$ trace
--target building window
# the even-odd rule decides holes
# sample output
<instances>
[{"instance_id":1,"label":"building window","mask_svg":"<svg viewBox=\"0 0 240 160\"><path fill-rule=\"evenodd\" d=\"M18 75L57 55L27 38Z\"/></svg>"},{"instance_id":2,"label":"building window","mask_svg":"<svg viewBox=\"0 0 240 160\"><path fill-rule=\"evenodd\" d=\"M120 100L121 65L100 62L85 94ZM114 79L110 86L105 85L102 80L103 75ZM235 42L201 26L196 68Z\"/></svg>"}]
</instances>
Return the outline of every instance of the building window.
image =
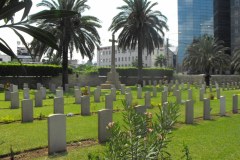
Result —
<instances>
[{"instance_id":1,"label":"building window","mask_svg":"<svg viewBox=\"0 0 240 160\"><path fill-rule=\"evenodd\" d=\"M116 63L117 62L117 58L115 58Z\"/></svg>"},{"instance_id":2,"label":"building window","mask_svg":"<svg viewBox=\"0 0 240 160\"><path fill-rule=\"evenodd\" d=\"M128 61L130 61L130 57L128 57Z\"/></svg>"},{"instance_id":3,"label":"building window","mask_svg":"<svg viewBox=\"0 0 240 160\"><path fill-rule=\"evenodd\" d=\"M127 61L127 57L125 57L125 61Z\"/></svg>"},{"instance_id":4,"label":"building window","mask_svg":"<svg viewBox=\"0 0 240 160\"><path fill-rule=\"evenodd\" d=\"M124 61L124 57L122 57L122 61Z\"/></svg>"},{"instance_id":5,"label":"building window","mask_svg":"<svg viewBox=\"0 0 240 160\"><path fill-rule=\"evenodd\" d=\"M134 61L134 57L132 57L132 61Z\"/></svg>"},{"instance_id":6,"label":"building window","mask_svg":"<svg viewBox=\"0 0 240 160\"><path fill-rule=\"evenodd\" d=\"M147 60L147 56L145 56L145 60Z\"/></svg>"},{"instance_id":7,"label":"building window","mask_svg":"<svg viewBox=\"0 0 240 160\"><path fill-rule=\"evenodd\" d=\"M120 57L118 57L118 61L120 62Z\"/></svg>"}]
</instances>

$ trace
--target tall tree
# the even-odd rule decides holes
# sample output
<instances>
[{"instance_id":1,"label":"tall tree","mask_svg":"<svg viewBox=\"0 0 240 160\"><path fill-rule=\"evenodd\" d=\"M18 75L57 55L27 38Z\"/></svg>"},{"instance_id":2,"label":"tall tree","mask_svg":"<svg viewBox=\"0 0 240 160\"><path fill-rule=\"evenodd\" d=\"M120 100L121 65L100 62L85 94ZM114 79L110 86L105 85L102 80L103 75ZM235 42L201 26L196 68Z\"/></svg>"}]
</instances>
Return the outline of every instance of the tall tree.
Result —
<instances>
[{"instance_id":1,"label":"tall tree","mask_svg":"<svg viewBox=\"0 0 240 160\"><path fill-rule=\"evenodd\" d=\"M186 69L194 71L200 71L201 73L205 73L208 77L213 69L217 69L222 70L220 69L224 66L228 66L230 63L230 57L226 52L229 48L224 46L224 42L213 37L208 35L204 35L194 40L192 44L188 47L187 52L187 53L184 58L183 63L183 67ZM209 84L209 81L206 81L207 84Z\"/></svg>"},{"instance_id":2,"label":"tall tree","mask_svg":"<svg viewBox=\"0 0 240 160\"><path fill-rule=\"evenodd\" d=\"M91 8L86 4L87 0L41 0L43 1L37 5L40 6L44 6L52 10L64 10L77 12L78 14L73 17L67 17L59 19L54 19L48 18L50 19L42 20L37 22L39 28L47 30L53 34L57 39L57 43L60 49L60 50L56 52L57 56L62 57L62 69L63 67L62 76L62 85L67 84L68 82L68 55L72 56L74 48L78 52L80 51L81 55L83 58L86 56L91 60L93 57L94 50L96 46L99 46L100 42L100 37L97 31L97 28L100 28L99 20L96 17L83 15L82 14L85 10ZM55 51L54 52L54 48L49 47L42 43L39 43L35 38L31 44L32 49L36 56L40 58L44 54L53 55Z\"/></svg>"},{"instance_id":3,"label":"tall tree","mask_svg":"<svg viewBox=\"0 0 240 160\"><path fill-rule=\"evenodd\" d=\"M155 48L161 47L163 43L164 29L168 31L168 27L166 23L167 19L160 11L155 11L151 9L158 4L156 3L152 3L147 0L123 0L126 4L118 8L120 11L113 19L111 26L109 28L110 31L116 32L122 29L118 37L118 47L124 50L129 49L127 48L135 49L136 45L138 48L138 84L142 84L142 70L143 66L142 59L142 53L144 48L148 49L147 50L148 54L151 54Z\"/></svg>"},{"instance_id":4,"label":"tall tree","mask_svg":"<svg viewBox=\"0 0 240 160\"><path fill-rule=\"evenodd\" d=\"M62 16L68 16L76 14L73 12L68 12L62 11L60 10L56 12L48 11L43 11L32 16L28 17L29 12L32 6L32 1L30 0L1 0L0 3L0 29L8 28L12 29L14 33L18 36L24 45L28 48L27 44L24 38L20 32L18 31L24 32L39 40L41 42L50 46L55 49L59 49L55 42L55 38L48 32L44 30L37 28L33 26L29 25L29 20L33 20L40 19L44 18L45 16L49 16L53 18L58 18ZM16 58L15 54L3 38L0 38L0 51L1 51L10 56ZM21 10L24 10L22 16L21 20L17 22L15 22L14 15Z\"/></svg>"}]
</instances>

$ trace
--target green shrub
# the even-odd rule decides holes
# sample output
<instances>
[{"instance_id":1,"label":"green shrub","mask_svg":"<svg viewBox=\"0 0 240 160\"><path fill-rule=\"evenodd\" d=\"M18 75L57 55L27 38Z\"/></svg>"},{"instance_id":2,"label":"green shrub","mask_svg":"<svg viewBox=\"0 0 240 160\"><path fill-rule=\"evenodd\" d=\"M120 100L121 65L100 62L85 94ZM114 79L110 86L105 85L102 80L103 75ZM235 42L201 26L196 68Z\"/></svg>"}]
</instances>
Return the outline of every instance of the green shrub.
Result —
<instances>
[{"instance_id":1,"label":"green shrub","mask_svg":"<svg viewBox=\"0 0 240 160\"><path fill-rule=\"evenodd\" d=\"M79 65L74 71L74 72L82 75L82 74L91 75L98 75L98 68L95 66L94 66L83 64L84 65Z\"/></svg>"},{"instance_id":2,"label":"green shrub","mask_svg":"<svg viewBox=\"0 0 240 160\"><path fill-rule=\"evenodd\" d=\"M135 113L137 112L131 107L126 106L125 102L125 112L123 112L124 129L120 127L120 124L112 122L108 124L107 128L110 132L111 136L109 141L106 146L107 146L105 154L105 159L117 159L121 160L130 159L165 159L170 158L170 154L165 150L169 141L169 136L168 136L171 132L173 126L177 119L179 110L179 106L175 104L171 103L167 107L163 109L160 108L160 112L157 116L157 121L153 120L153 116L151 113L147 112L144 114Z\"/></svg>"},{"instance_id":3,"label":"green shrub","mask_svg":"<svg viewBox=\"0 0 240 160\"><path fill-rule=\"evenodd\" d=\"M3 76L58 76L58 74L62 72L62 67L56 65L52 65L34 64L27 64L9 63L1 63L0 66L0 75ZM70 67L69 69L69 73L72 73L72 69Z\"/></svg>"},{"instance_id":4,"label":"green shrub","mask_svg":"<svg viewBox=\"0 0 240 160\"><path fill-rule=\"evenodd\" d=\"M170 77L168 76L173 76L173 69L165 68L143 68L142 72L143 76L152 76L150 77L158 76L162 77L166 76ZM116 68L116 69L120 76L126 76L124 77L133 76L137 76L138 74L138 69L133 67L128 67L126 68ZM110 68L106 67L101 67L99 68L98 69L99 75L102 76L106 76L107 74L110 70Z\"/></svg>"}]
</instances>

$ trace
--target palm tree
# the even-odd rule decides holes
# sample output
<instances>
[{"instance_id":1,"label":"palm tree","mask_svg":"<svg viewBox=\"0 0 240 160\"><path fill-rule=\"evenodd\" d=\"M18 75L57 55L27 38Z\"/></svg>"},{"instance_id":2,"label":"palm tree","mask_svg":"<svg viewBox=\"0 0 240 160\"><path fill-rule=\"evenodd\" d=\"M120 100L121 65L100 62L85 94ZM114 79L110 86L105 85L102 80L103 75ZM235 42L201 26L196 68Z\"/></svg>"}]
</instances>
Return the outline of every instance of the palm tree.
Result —
<instances>
[{"instance_id":1,"label":"palm tree","mask_svg":"<svg viewBox=\"0 0 240 160\"><path fill-rule=\"evenodd\" d=\"M160 55L156 57L154 65L157 67L159 65L161 67L166 66L167 60L165 57L165 55L164 57L161 53Z\"/></svg>"},{"instance_id":2,"label":"palm tree","mask_svg":"<svg viewBox=\"0 0 240 160\"><path fill-rule=\"evenodd\" d=\"M226 52L229 48L224 46L224 42L220 40L213 38L212 36L204 35L194 40L192 44L188 47L187 52L187 53L184 58L183 63L183 67L189 70L200 71L201 73L205 73L209 77L210 73L213 69L217 69L221 70L222 66L226 66L230 64L230 57ZM209 80L207 80L206 82L207 86L209 84Z\"/></svg>"},{"instance_id":3,"label":"palm tree","mask_svg":"<svg viewBox=\"0 0 240 160\"><path fill-rule=\"evenodd\" d=\"M231 64L234 70L239 72L240 70L240 48L235 48L233 52L232 60Z\"/></svg>"},{"instance_id":4,"label":"palm tree","mask_svg":"<svg viewBox=\"0 0 240 160\"><path fill-rule=\"evenodd\" d=\"M142 61L142 53L144 48L148 49L147 50L148 54L151 54L155 48L159 48L163 43L164 29L168 30L168 27L166 23L167 19L164 15L162 15L160 11L153 11L152 8L158 4L156 3L152 3L147 0L123 0L126 4L117 8L121 10L113 19L112 23L109 28L110 31L116 32L122 29L118 37L118 47L124 50L131 48L131 49L135 49L136 45L138 48L138 84L142 84L142 70L143 66Z\"/></svg>"},{"instance_id":5,"label":"palm tree","mask_svg":"<svg viewBox=\"0 0 240 160\"><path fill-rule=\"evenodd\" d=\"M58 18L62 16L68 16L76 14L72 12L58 11L53 13L53 11L43 11L32 16L28 17L29 12L32 6L32 1L30 0L1 0L0 3L0 23L1 21L0 29L8 28L12 29L14 33L18 36L24 45L28 48L28 46L24 38L20 32L18 31L24 32L39 40L41 42L50 46L55 49L59 49L55 42L56 41L54 37L48 32L44 30L37 28L33 26L29 25L29 20L33 20L45 18L43 17L48 16L52 18ZM1 51L8 55L12 57L17 58L13 51L5 41L3 38L0 38L0 51ZM14 16L19 10L24 10L21 20L17 22L15 22Z\"/></svg>"},{"instance_id":6,"label":"palm tree","mask_svg":"<svg viewBox=\"0 0 240 160\"><path fill-rule=\"evenodd\" d=\"M99 46L100 42L100 37L97 31L97 28L100 28L99 21L96 17L90 16L85 16L81 14L87 9L89 9L89 6L85 4L88 0L56 0L58 1L50 0L41 0L43 1L37 5L39 6L43 6L47 7L52 10L61 10L74 11L79 13L73 17L66 17L66 18L51 20L53 19L48 19L37 22L39 28L47 30L53 34L58 40L57 43L60 49L57 53L56 52L57 56L62 58L62 69L63 67L62 76L62 85L63 85L68 83L68 57L70 53L71 58L74 48L78 52L80 51L82 57L87 56L91 60L93 57L94 50L96 46ZM35 54L35 56L41 58L43 54L54 55L54 49L41 43L34 39L32 43L31 42L32 49Z\"/></svg>"}]
</instances>

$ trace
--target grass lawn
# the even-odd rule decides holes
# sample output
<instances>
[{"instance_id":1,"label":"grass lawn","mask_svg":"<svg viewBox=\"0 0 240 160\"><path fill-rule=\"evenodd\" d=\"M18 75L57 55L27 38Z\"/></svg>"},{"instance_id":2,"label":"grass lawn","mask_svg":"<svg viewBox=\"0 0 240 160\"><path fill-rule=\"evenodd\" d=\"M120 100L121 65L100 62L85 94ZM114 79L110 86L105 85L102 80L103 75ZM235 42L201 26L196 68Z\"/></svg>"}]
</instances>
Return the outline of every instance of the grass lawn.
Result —
<instances>
[{"instance_id":1,"label":"grass lawn","mask_svg":"<svg viewBox=\"0 0 240 160\"><path fill-rule=\"evenodd\" d=\"M220 159L226 155L225 160L229 157L236 157L240 158L236 150L239 146L237 143L240 137L238 135L240 115L231 115L228 117L218 117L211 121L198 121L199 118L197 120L197 124L193 125L185 125L181 123L184 122L185 105L180 105L180 116L178 120L180 127L174 130L172 136L173 136L172 141L169 146L169 150L174 158L174 159L178 159L182 156L183 142L187 144L194 159L206 159L215 155L212 159ZM11 144L15 153L36 148L47 147L47 123L46 119L42 120L37 120L41 113L46 116L53 113L53 99L46 98L43 102L43 107L34 107L34 117L36 118L33 123L20 123L21 116L21 107L18 109L9 109L10 103L9 101L4 101L4 94L1 90L0 95L0 147L0 155L9 154ZM91 95L91 112L93 112L92 116L82 116L78 115L67 118L67 142L77 141L85 139L97 139L97 116L95 112L105 107L104 95L110 92L109 90L102 90L101 103L95 103ZM69 113L80 114L80 104L74 104L73 92L72 90L64 95L65 113ZM203 113L203 102L199 102L199 90L192 86L193 92L193 99L195 100L194 109L194 117L198 117L202 117ZM102 146L98 145L93 147L72 151L60 158L73 159L76 157L82 157L81 154L87 154L86 150L103 150ZM232 94L240 94L239 90L230 90L226 91L221 91L221 95L226 96L226 111L231 113L232 107ZM117 94L117 101L114 102L114 109L123 109L122 101L126 98L118 91ZM220 106L218 98L211 101L212 115L218 115ZM151 97L151 103L155 106L161 102L161 95L162 87L158 89L157 97ZM144 104L144 99L137 99L136 87L132 86L133 102L135 104ZM122 116L121 111L113 114L114 121L122 121ZM183 101L187 99L187 91L186 89L182 91L182 97ZM175 101L175 96L173 96L171 91L168 98L168 101ZM147 86L143 88L143 95L145 91L152 91L151 87ZM150 112L158 112L158 108L154 107L153 109L149 109ZM10 122L13 120L17 122L7 124L2 122ZM31 90L31 98L33 99L34 90ZM205 97L209 97L209 90L205 95ZM22 92L20 89L20 99L22 99ZM47 96L53 95L49 91ZM216 95L215 90L213 90L212 94ZM91 88L91 92L93 93L94 88Z\"/></svg>"},{"instance_id":2,"label":"grass lawn","mask_svg":"<svg viewBox=\"0 0 240 160\"><path fill-rule=\"evenodd\" d=\"M189 149L191 158L194 160L235 160L240 159L240 154L239 150L240 144L240 138L239 134L240 130L240 115L238 114L236 115L232 115L229 117L225 117L217 118L213 120L209 121L201 121L193 125L182 125L177 129L174 130L172 134L171 142L170 142L167 150L171 155L173 160L178 160L184 155L183 151L183 144L187 145ZM76 149L71 151L66 154L60 154L56 156L46 157L41 157L37 158L38 160L55 159L79 159L80 156L82 160L87 159L88 154L98 155L105 150L105 145L96 145L94 146Z\"/></svg>"}]
</instances>

